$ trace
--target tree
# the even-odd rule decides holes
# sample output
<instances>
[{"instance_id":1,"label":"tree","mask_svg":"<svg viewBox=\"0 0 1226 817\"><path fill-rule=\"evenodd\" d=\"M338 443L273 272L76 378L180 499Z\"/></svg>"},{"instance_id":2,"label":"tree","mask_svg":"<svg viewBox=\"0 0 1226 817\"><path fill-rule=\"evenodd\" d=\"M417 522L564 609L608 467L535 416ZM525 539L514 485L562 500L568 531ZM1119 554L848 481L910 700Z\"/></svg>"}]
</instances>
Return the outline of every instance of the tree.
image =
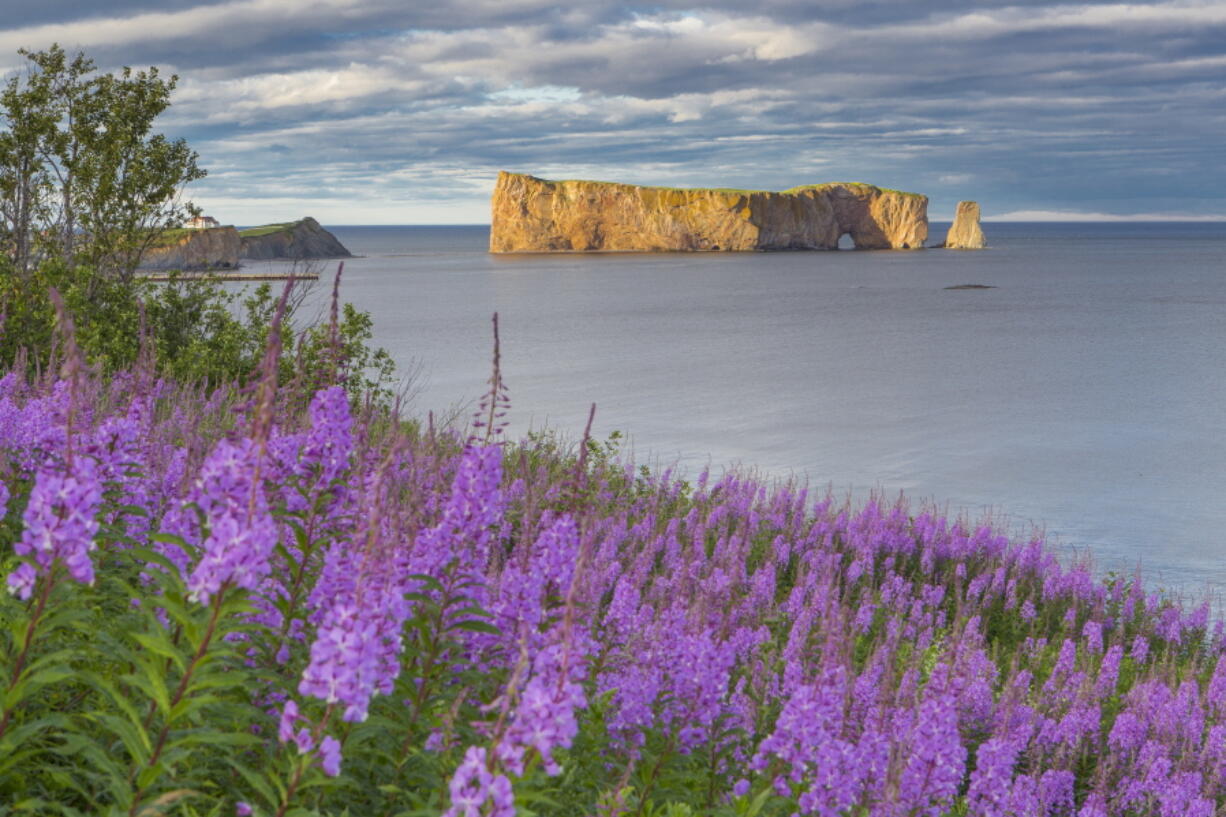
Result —
<instances>
[{"instance_id":1,"label":"tree","mask_svg":"<svg viewBox=\"0 0 1226 817\"><path fill-rule=\"evenodd\" d=\"M27 276L36 265L51 260L94 277L128 282L143 252L166 230L177 227L198 209L181 198L182 187L206 174L197 164L198 155L181 139L173 140L153 132L154 121L168 107L178 76L163 78L155 66L138 72L126 67L112 74L98 72L95 63L80 52L72 59L55 44L45 52L20 51L30 61L26 71L9 78L0 96L0 243L15 272Z\"/></svg>"}]
</instances>

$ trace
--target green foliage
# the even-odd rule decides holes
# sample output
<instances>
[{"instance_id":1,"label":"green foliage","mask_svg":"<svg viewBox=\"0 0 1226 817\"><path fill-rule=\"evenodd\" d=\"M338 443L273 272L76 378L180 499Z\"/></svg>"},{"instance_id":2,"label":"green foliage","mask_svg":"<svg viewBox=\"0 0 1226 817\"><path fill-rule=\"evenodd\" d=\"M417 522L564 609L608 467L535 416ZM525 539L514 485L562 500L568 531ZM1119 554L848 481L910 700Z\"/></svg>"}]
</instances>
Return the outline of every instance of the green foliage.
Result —
<instances>
[{"instance_id":1,"label":"green foliage","mask_svg":"<svg viewBox=\"0 0 1226 817\"><path fill-rule=\"evenodd\" d=\"M920 194L860 182L830 182L799 185L780 191L773 191L761 189L735 188L720 187L716 188L692 188L650 185L643 185L580 179L571 179L557 180L537 179L548 184L591 184L640 188L650 190L657 190L677 192L709 192L746 195L761 194L794 194L808 190L835 187L855 187L876 189L884 193L892 193L912 197L924 197Z\"/></svg>"},{"instance_id":2,"label":"green foliage","mask_svg":"<svg viewBox=\"0 0 1226 817\"><path fill-rule=\"evenodd\" d=\"M43 52L20 51L28 60L28 71L11 76L0 95L0 246L5 246L12 273L24 277L50 259L67 268L88 267L97 279L130 280L142 254L163 230L176 227L197 210L179 198L182 186L206 174L197 164L197 154L181 139L173 140L153 132L154 121L167 107L178 77L163 78L155 66L138 72L126 67L113 74L97 73L95 64L82 53L71 58L55 44Z\"/></svg>"},{"instance_id":3,"label":"green foliage","mask_svg":"<svg viewBox=\"0 0 1226 817\"><path fill-rule=\"evenodd\" d=\"M9 367L23 355L33 371L51 364L56 318L48 293L53 288L60 292L76 326L76 341L91 362L108 372L129 368L141 357L144 342L160 373L182 382L198 382L211 386L245 380L260 362L278 300L267 282L244 293L226 289L218 279L190 277L158 284L138 279L126 282L98 276L88 267L68 268L50 259L23 277L0 272L0 312L4 317L0 341L0 364ZM372 391L378 400L390 399L395 366L386 350L372 347L373 327L371 316L346 303L340 306L335 332L329 324L294 326L294 300L284 318L282 345L288 351L281 363L281 380L298 383L304 395L340 376L354 395Z\"/></svg>"},{"instance_id":4,"label":"green foliage","mask_svg":"<svg viewBox=\"0 0 1226 817\"><path fill-rule=\"evenodd\" d=\"M31 372L43 369L53 361L56 318L48 292L58 290L76 324L76 341L91 363L110 373L133 366L143 354L154 360L159 374L211 386L245 380L260 361L277 301L267 284L243 296L225 288L220 281L195 276L156 284L133 275L143 251L182 233L181 222L197 209L179 198L182 186L205 175L185 142L153 133L154 120L166 109L177 78L163 78L156 69L101 74L83 53L71 58L58 45L41 52L20 52L30 61L27 72L10 77L0 94L0 365L9 367L22 358ZM371 316L345 304L334 326L294 326L294 300L283 318L283 347L298 354L282 364L282 378L308 389L340 377L355 394L370 391L389 400L393 366L387 352L372 347ZM268 225L268 232L288 226Z\"/></svg>"},{"instance_id":5,"label":"green foliage","mask_svg":"<svg viewBox=\"0 0 1226 817\"><path fill-rule=\"evenodd\" d=\"M270 224L248 228L239 231L239 236L245 238L262 236L280 232L286 232L292 229L302 222L296 221L290 222Z\"/></svg>"}]
</instances>

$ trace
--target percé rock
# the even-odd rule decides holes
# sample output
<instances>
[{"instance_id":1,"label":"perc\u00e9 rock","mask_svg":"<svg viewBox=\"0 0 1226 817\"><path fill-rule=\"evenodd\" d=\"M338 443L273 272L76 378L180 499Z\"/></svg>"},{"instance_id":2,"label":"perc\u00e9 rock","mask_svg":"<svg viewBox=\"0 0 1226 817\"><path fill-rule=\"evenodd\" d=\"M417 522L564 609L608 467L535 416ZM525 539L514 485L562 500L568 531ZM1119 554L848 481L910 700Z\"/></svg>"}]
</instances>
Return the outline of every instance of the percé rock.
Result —
<instances>
[{"instance_id":1,"label":"perc\u00e9 rock","mask_svg":"<svg viewBox=\"0 0 1226 817\"><path fill-rule=\"evenodd\" d=\"M800 187L780 192L715 189L679 189L587 181L550 181L501 171L493 193L490 249L492 253L591 251L687 251L836 250L841 236L849 233L857 249L921 249L928 234L927 197L858 183L834 183Z\"/></svg>"},{"instance_id":2,"label":"perc\u00e9 rock","mask_svg":"<svg viewBox=\"0 0 1226 817\"><path fill-rule=\"evenodd\" d=\"M980 225L980 207L978 203L973 201L960 201L957 206L954 220L948 232L943 246L948 249L981 249L986 247L986 240Z\"/></svg>"},{"instance_id":3,"label":"perc\u00e9 rock","mask_svg":"<svg viewBox=\"0 0 1226 817\"><path fill-rule=\"evenodd\" d=\"M240 258L247 260L301 260L351 257L351 253L327 230L311 217L305 217L299 221L253 228L240 232L241 243Z\"/></svg>"},{"instance_id":4,"label":"perc\u00e9 rock","mask_svg":"<svg viewBox=\"0 0 1226 817\"><path fill-rule=\"evenodd\" d=\"M144 269L157 270L188 270L192 271L236 269L239 265L240 239L238 231L232 225L207 229L173 230L165 234L163 239L142 254L139 266Z\"/></svg>"}]
</instances>

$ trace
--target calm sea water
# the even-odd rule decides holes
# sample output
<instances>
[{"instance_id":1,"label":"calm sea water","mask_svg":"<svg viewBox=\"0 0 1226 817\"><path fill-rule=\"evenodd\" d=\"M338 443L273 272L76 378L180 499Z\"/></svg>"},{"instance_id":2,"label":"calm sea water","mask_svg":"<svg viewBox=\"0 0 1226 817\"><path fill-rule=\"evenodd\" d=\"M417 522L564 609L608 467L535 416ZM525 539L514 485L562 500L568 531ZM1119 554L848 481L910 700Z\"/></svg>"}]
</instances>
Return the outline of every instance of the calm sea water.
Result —
<instances>
[{"instance_id":1,"label":"calm sea water","mask_svg":"<svg viewBox=\"0 0 1226 817\"><path fill-rule=\"evenodd\" d=\"M374 315L378 340L406 371L416 371L414 411L459 409L481 393L490 368L490 314L501 315L504 374L513 401L513 432L546 425L579 436L592 402L598 404L595 433L627 432L639 460L678 464L690 471L739 463L773 476L799 475L841 493L898 492L976 516L988 510L1019 529L1040 525L1061 548L1090 549L1099 568L1130 570L1139 563L1153 583L1192 591L1226 587L1226 224L988 224L989 251L490 256L485 227L337 227L334 232L359 258L346 262L343 297ZM960 284L983 284L993 289L947 290Z\"/></svg>"}]
</instances>

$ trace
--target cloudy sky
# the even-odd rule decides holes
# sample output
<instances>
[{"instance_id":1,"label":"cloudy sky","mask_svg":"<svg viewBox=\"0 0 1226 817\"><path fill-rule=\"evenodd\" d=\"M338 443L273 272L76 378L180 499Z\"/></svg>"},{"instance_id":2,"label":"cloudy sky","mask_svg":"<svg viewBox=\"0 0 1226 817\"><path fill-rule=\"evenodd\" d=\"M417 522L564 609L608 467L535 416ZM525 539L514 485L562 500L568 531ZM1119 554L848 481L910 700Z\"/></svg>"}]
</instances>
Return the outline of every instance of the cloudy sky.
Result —
<instances>
[{"instance_id":1,"label":"cloudy sky","mask_svg":"<svg viewBox=\"0 0 1226 817\"><path fill-rule=\"evenodd\" d=\"M988 218L1226 217L1226 0L1061 3L952 0L784 0L628 3L542 0L95 0L0 0L0 70L19 68L18 47L40 49L54 42L85 51L104 67L157 65L182 77L163 130L188 139L211 174L189 190L191 197L224 220L246 225L311 213L326 223L488 223L488 197L497 170L680 186L721 186L778 189L818 181L857 180L928 193L934 220L949 216L959 198L979 199Z\"/></svg>"}]
</instances>

